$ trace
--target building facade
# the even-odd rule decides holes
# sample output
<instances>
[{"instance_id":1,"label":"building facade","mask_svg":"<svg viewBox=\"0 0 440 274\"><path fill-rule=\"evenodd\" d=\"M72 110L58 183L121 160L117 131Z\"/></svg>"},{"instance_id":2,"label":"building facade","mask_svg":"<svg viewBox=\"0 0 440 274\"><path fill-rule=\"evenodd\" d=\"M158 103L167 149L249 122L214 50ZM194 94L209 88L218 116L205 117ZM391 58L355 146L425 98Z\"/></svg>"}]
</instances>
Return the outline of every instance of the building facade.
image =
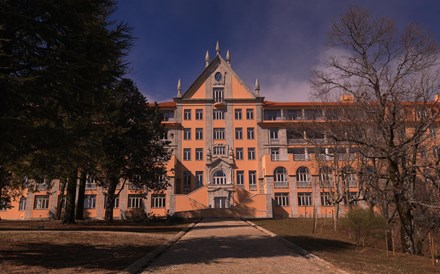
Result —
<instances>
[{"instance_id":1,"label":"building facade","mask_svg":"<svg viewBox=\"0 0 440 274\"><path fill-rule=\"evenodd\" d=\"M115 205L114 217L123 219L140 214L153 214L157 215L176 214L189 217L214 215L218 212L254 218L293 217L310 217L314 215L331 217L335 209L330 201L332 192L332 176L323 172L320 161L333 160L328 151L319 151L305 140L325 141L324 134L306 131L302 126L325 119L326 114L318 104L309 102L268 102L261 95L258 80L253 90L247 87L231 67L229 51L224 60L217 46L215 57L211 61L207 53L205 69L186 91L182 92L179 79L176 96L172 101L159 103L173 156L168 164L170 185L166 191L159 193L149 193L145 199L128 183L120 186L120 193ZM11 209L0 210L0 219L20 219L49 218L55 214L59 198L59 182L55 181L51 189L36 186L33 190L24 192ZM87 183L84 206L85 217L102 219L104 215L105 190L92 183ZM359 194L357 179L349 174L344 178L349 184L346 196L353 197ZM356 153L346 148L342 151L333 152L349 159Z\"/></svg>"}]
</instances>

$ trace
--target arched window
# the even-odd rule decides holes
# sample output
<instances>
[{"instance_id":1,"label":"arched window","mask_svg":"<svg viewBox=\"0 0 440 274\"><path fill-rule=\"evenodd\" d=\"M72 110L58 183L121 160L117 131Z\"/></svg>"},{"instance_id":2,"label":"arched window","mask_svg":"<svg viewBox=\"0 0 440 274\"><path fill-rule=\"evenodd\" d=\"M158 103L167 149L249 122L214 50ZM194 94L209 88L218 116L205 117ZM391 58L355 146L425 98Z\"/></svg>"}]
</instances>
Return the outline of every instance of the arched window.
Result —
<instances>
[{"instance_id":1,"label":"arched window","mask_svg":"<svg viewBox=\"0 0 440 274\"><path fill-rule=\"evenodd\" d=\"M274 182L287 182L287 172L285 168L283 167L277 167L274 171Z\"/></svg>"},{"instance_id":2,"label":"arched window","mask_svg":"<svg viewBox=\"0 0 440 274\"><path fill-rule=\"evenodd\" d=\"M319 170L319 176L321 187L332 187L333 185L333 172L332 168L328 167L321 167Z\"/></svg>"},{"instance_id":3,"label":"arched window","mask_svg":"<svg viewBox=\"0 0 440 274\"><path fill-rule=\"evenodd\" d=\"M226 184L226 176L224 172L222 171L224 170L218 170L214 173L213 178L214 184Z\"/></svg>"},{"instance_id":4,"label":"arched window","mask_svg":"<svg viewBox=\"0 0 440 274\"><path fill-rule=\"evenodd\" d=\"M307 183L307 185L310 181L309 170L307 167L299 167L297 170L296 175L298 184L299 183Z\"/></svg>"},{"instance_id":5,"label":"arched window","mask_svg":"<svg viewBox=\"0 0 440 274\"><path fill-rule=\"evenodd\" d=\"M353 188L357 187L356 176L355 172L352 167L347 166L342 169L342 178L346 185L348 185L348 187Z\"/></svg>"}]
</instances>

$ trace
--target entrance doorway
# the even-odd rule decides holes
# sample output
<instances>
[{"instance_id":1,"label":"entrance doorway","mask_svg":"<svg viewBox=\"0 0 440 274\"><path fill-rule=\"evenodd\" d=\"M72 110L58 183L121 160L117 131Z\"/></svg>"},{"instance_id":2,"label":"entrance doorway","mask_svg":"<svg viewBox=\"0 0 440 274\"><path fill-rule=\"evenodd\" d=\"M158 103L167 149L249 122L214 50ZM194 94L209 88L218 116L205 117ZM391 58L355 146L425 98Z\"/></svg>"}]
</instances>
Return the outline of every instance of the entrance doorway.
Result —
<instances>
[{"instance_id":1,"label":"entrance doorway","mask_svg":"<svg viewBox=\"0 0 440 274\"><path fill-rule=\"evenodd\" d=\"M227 203L226 205L227 199L227 197L214 197L214 208L227 208Z\"/></svg>"}]
</instances>

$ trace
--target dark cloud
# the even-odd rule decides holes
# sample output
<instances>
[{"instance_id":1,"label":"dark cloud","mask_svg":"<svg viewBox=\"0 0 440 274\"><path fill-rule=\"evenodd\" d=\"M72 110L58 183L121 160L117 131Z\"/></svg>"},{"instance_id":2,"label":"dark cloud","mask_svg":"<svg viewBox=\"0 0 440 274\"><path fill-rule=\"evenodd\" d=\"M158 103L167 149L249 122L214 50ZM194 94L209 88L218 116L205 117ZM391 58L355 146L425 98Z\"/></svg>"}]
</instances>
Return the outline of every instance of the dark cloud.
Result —
<instances>
[{"instance_id":1,"label":"dark cloud","mask_svg":"<svg viewBox=\"0 0 440 274\"><path fill-rule=\"evenodd\" d=\"M373 15L394 18L400 27L412 22L418 22L422 27L435 33L436 38L440 41L440 33L437 29L437 18L440 8L436 1L378 1L342 1L246 0L212 0L208 1L198 0L173 1L135 0L131 1L119 1L114 19L127 21L134 28L135 44L129 57L132 67L130 75L150 100L167 100L175 96L177 79L181 78L183 89L188 88L204 67L204 56L207 48L213 57L215 42L219 39L223 55L230 48L233 67L251 89L257 77L260 81L263 95L270 100L284 100L301 101L308 100L308 81L311 69L319 65L327 50L325 46L326 34L330 26L349 5L358 4L370 9Z\"/></svg>"}]
</instances>

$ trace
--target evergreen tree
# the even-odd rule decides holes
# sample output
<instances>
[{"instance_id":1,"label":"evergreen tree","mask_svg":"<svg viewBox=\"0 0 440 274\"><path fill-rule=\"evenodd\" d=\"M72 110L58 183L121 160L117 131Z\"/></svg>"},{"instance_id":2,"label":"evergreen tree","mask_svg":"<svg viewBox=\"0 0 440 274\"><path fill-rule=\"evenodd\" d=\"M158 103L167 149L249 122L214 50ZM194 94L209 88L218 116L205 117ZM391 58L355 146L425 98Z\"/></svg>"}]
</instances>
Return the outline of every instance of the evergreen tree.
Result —
<instances>
[{"instance_id":1,"label":"evergreen tree","mask_svg":"<svg viewBox=\"0 0 440 274\"><path fill-rule=\"evenodd\" d=\"M65 223L74 223L74 204L77 177L91 162L94 144L91 137L94 126L94 112L108 94L107 91L125 71L126 67L123 58L130 44L129 28L124 24L110 24L107 18L114 8L114 1L108 0L95 1L81 0L71 0L61 1L49 0L33 1L1 0L0 5L0 166L2 198L15 181L11 176L26 175L36 179L43 174L48 178L69 178L67 188Z\"/></svg>"},{"instance_id":2,"label":"evergreen tree","mask_svg":"<svg viewBox=\"0 0 440 274\"><path fill-rule=\"evenodd\" d=\"M102 140L101 147L102 151L98 158L101 175L100 184L107 189L105 207L105 220L109 222L113 221L113 210L117 186L121 179L132 184L138 189L142 190L144 194L153 189L158 190L164 189L167 185L165 165L171 155L166 147L167 143L161 139L165 132L161 123L162 117L156 106L149 106L145 98L131 80L124 79L114 88L110 101L104 109L102 127L98 131L101 135L98 139Z\"/></svg>"}]
</instances>

